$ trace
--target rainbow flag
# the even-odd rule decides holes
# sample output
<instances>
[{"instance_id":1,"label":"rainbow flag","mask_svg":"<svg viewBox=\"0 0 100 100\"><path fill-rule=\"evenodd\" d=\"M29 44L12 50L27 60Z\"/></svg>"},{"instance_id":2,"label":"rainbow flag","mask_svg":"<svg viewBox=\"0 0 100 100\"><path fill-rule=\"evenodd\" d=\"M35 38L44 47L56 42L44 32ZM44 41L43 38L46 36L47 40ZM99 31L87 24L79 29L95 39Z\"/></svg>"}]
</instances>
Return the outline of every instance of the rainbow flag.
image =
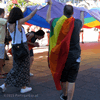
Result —
<instances>
[{"instance_id":1,"label":"rainbow flag","mask_svg":"<svg viewBox=\"0 0 100 100\"><path fill-rule=\"evenodd\" d=\"M52 23L51 28L50 38L49 53L49 64L50 68L55 84L57 90L61 90L60 80L61 78L62 72L65 66L66 61L68 56L70 45L70 41L71 37L74 27L74 23L75 19L73 17L67 18L67 17L63 15L63 16L59 18L55 18Z\"/></svg>"}]
</instances>

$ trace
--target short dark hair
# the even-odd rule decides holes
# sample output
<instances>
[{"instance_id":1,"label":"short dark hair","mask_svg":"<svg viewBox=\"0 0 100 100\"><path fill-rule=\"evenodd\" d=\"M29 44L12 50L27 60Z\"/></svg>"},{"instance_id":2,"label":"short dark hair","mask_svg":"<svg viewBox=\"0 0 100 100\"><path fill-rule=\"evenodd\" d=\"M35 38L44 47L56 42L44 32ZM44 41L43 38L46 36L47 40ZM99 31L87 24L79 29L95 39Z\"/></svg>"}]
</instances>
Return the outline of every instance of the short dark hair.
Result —
<instances>
[{"instance_id":1,"label":"short dark hair","mask_svg":"<svg viewBox=\"0 0 100 100\"><path fill-rule=\"evenodd\" d=\"M4 9L2 8L0 8L0 16L3 12L4 14Z\"/></svg>"},{"instance_id":2,"label":"short dark hair","mask_svg":"<svg viewBox=\"0 0 100 100\"><path fill-rule=\"evenodd\" d=\"M35 35L42 36L44 36L45 32L42 30L37 30L39 31L35 32Z\"/></svg>"},{"instance_id":3,"label":"short dark hair","mask_svg":"<svg viewBox=\"0 0 100 100\"><path fill-rule=\"evenodd\" d=\"M16 23L17 20L24 18L23 13L20 8L16 7L12 8L14 9L11 9L8 19L8 22L12 24L15 23Z\"/></svg>"},{"instance_id":4,"label":"short dark hair","mask_svg":"<svg viewBox=\"0 0 100 100\"><path fill-rule=\"evenodd\" d=\"M64 15L66 15L71 16L73 13L73 6L69 5L65 5L64 8Z\"/></svg>"}]
</instances>

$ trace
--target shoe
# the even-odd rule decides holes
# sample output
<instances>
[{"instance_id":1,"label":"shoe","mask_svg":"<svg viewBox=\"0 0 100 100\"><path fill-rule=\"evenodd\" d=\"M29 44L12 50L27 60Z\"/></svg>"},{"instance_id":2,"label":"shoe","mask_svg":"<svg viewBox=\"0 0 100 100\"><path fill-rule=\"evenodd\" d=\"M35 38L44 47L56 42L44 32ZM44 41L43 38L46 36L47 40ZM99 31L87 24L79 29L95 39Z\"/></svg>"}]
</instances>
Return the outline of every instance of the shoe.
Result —
<instances>
[{"instance_id":1,"label":"shoe","mask_svg":"<svg viewBox=\"0 0 100 100\"><path fill-rule=\"evenodd\" d=\"M84 42L81 43L84 44Z\"/></svg>"},{"instance_id":2,"label":"shoe","mask_svg":"<svg viewBox=\"0 0 100 100\"><path fill-rule=\"evenodd\" d=\"M0 79L5 79L6 77L6 76L2 74L2 76L0 73Z\"/></svg>"},{"instance_id":3,"label":"shoe","mask_svg":"<svg viewBox=\"0 0 100 100\"><path fill-rule=\"evenodd\" d=\"M25 89L21 89L20 93L25 93L31 91L33 89L30 87L26 87Z\"/></svg>"},{"instance_id":4,"label":"shoe","mask_svg":"<svg viewBox=\"0 0 100 100\"><path fill-rule=\"evenodd\" d=\"M3 93L4 93L6 89L5 84L1 85L0 88L1 88Z\"/></svg>"},{"instance_id":5,"label":"shoe","mask_svg":"<svg viewBox=\"0 0 100 100\"><path fill-rule=\"evenodd\" d=\"M63 92L60 96L60 99L63 100L67 100L67 96L64 96Z\"/></svg>"},{"instance_id":6,"label":"shoe","mask_svg":"<svg viewBox=\"0 0 100 100\"><path fill-rule=\"evenodd\" d=\"M30 73L30 76L33 76L35 74Z\"/></svg>"}]
</instances>

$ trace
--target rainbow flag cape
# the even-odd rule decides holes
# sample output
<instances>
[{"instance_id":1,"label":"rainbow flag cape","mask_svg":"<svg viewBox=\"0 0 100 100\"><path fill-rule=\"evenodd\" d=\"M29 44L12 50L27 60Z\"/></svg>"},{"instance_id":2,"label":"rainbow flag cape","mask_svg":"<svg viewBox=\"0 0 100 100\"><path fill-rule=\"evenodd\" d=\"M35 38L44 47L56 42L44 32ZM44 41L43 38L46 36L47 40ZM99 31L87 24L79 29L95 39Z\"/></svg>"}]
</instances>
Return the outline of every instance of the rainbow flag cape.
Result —
<instances>
[{"instance_id":1,"label":"rainbow flag cape","mask_svg":"<svg viewBox=\"0 0 100 100\"><path fill-rule=\"evenodd\" d=\"M65 66L66 61L68 56L70 45L70 41L71 37L74 27L74 23L75 19L73 17L67 18L67 17L63 15L63 16L59 18L55 18L52 23L51 28L50 38L49 53L49 64L50 68L55 84L57 90L61 90L60 80L61 78L62 72Z\"/></svg>"}]
</instances>

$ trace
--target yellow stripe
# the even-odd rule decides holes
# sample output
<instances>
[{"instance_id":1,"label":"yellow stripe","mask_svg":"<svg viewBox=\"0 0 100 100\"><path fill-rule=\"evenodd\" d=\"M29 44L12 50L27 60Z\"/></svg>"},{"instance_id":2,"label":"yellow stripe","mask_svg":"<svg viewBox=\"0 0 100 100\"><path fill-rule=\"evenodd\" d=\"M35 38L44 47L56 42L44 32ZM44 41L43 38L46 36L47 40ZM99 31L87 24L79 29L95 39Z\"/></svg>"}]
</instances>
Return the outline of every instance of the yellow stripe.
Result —
<instances>
[{"instance_id":1,"label":"yellow stripe","mask_svg":"<svg viewBox=\"0 0 100 100\"><path fill-rule=\"evenodd\" d=\"M96 20L97 21L90 22L92 23L84 24L85 25L89 27L93 27L98 26L100 25L100 22Z\"/></svg>"},{"instance_id":2,"label":"yellow stripe","mask_svg":"<svg viewBox=\"0 0 100 100\"><path fill-rule=\"evenodd\" d=\"M49 55L50 53L53 47L54 48L56 46L57 40L61 29L64 22L67 18L67 17L63 15L57 22L55 27L54 28L54 34L51 38L50 36L50 48Z\"/></svg>"}]
</instances>

